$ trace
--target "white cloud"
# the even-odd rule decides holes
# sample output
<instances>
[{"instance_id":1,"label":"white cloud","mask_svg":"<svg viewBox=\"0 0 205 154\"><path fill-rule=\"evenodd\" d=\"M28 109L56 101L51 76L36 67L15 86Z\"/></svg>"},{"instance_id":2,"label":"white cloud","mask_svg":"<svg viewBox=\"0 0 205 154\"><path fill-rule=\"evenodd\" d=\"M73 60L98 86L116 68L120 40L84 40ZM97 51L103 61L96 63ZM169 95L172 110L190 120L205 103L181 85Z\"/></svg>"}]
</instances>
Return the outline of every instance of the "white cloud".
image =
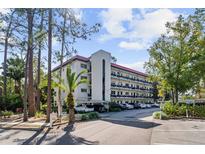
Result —
<instances>
[{"instance_id":1,"label":"white cloud","mask_svg":"<svg viewBox=\"0 0 205 154\"><path fill-rule=\"evenodd\" d=\"M150 12L146 12L146 10L143 14L142 19L138 20L135 20L131 23L133 27L133 37L144 39L151 39L157 37L166 32L166 28L165 25L168 21L171 22L175 21L177 19L178 15L179 14L175 13L169 9L160 9Z\"/></svg>"},{"instance_id":2,"label":"white cloud","mask_svg":"<svg viewBox=\"0 0 205 154\"><path fill-rule=\"evenodd\" d=\"M143 49L144 47L144 45L139 43L140 42L129 42L123 41L119 43L119 47L130 50L135 49Z\"/></svg>"},{"instance_id":3,"label":"white cloud","mask_svg":"<svg viewBox=\"0 0 205 154\"><path fill-rule=\"evenodd\" d=\"M168 21L172 22L176 20L179 14L178 14L174 12L170 9L139 9L140 13L134 13L133 9L110 9L106 10L103 10L100 14L102 19L103 25L103 26L107 32L106 34L101 35L100 40L101 41L105 41L114 38L118 38L125 39L118 44L120 48L127 49L140 49L147 48L148 46L153 40L154 39L158 37L162 34L166 32L166 28L165 25Z\"/></svg>"},{"instance_id":4,"label":"white cloud","mask_svg":"<svg viewBox=\"0 0 205 154\"><path fill-rule=\"evenodd\" d=\"M145 72L144 66L145 62L146 61L137 61L137 62L129 64L120 64L120 65L133 69L141 72Z\"/></svg>"},{"instance_id":5,"label":"white cloud","mask_svg":"<svg viewBox=\"0 0 205 154\"><path fill-rule=\"evenodd\" d=\"M123 25L124 22L131 22L133 17L132 14L132 9L111 9L111 8L107 10L103 10L100 14L101 19L102 17L103 27L105 28L108 33L108 34L102 36L101 39L103 41L113 37L125 37L123 36L127 31L127 30Z\"/></svg>"}]
</instances>

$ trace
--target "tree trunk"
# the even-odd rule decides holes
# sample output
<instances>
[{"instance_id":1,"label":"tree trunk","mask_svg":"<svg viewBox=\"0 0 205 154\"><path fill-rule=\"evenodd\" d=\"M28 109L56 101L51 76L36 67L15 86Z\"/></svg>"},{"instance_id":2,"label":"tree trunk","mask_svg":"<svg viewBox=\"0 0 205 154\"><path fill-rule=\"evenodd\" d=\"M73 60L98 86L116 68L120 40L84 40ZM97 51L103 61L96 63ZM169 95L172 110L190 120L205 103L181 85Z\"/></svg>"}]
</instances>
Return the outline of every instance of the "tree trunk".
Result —
<instances>
[{"instance_id":1,"label":"tree trunk","mask_svg":"<svg viewBox=\"0 0 205 154\"><path fill-rule=\"evenodd\" d=\"M28 74L28 94L29 108L28 112L29 116L34 116L36 111L35 106L34 90L33 85L33 18L34 14L33 13L33 9L27 9L27 13L28 27L28 50L29 56L28 63L29 67Z\"/></svg>"},{"instance_id":2,"label":"tree trunk","mask_svg":"<svg viewBox=\"0 0 205 154\"><path fill-rule=\"evenodd\" d=\"M178 101L178 89L176 87L175 92L175 103L179 102Z\"/></svg>"},{"instance_id":3,"label":"tree trunk","mask_svg":"<svg viewBox=\"0 0 205 154\"><path fill-rule=\"evenodd\" d=\"M28 55L29 55L27 51L26 57L25 70L25 74L24 89L24 95L23 100L24 108L23 119L24 123L26 121L28 121L27 110L27 99L28 101L27 92L27 83L28 69Z\"/></svg>"},{"instance_id":4,"label":"tree trunk","mask_svg":"<svg viewBox=\"0 0 205 154\"><path fill-rule=\"evenodd\" d=\"M175 104L175 98L174 91L175 90L171 89L171 93L172 97L171 95L172 99L172 103Z\"/></svg>"},{"instance_id":5,"label":"tree trunk","mask_svg":"<svg viewBox=\"0 0 205 154\"><path fill-rule=\"evenodd\" d=\"M73 94L71 93L69 93L67 99L67 101L69 109L69 124L73 124L75 122L75 118L74 105L74 101Z\"/></svg>"},{"instance_id":6,"label":"tree trunk","mask_svg":"<svg viewBox=\"0 0 205 154\"><path fill-rule=\"evenodd\" d=\"M4 57L4 61L3 70L4 74L3 72L4 79L3 83L4 81L3 88L3 95L6 96L7 94L7 75L6 77L7 73L7 56L8 42L8 38L6 35L5 42Z\"/></svg>"},{"instance_id":7,"label":"tree trunk","mask_svg":"<svg viewBox=\"0 0 205 154\"><path fill-rule=\"evenodd\" d=\"M60 80L59 79L59 84L61 84L62 72L62 67L63 61L64 51L65 37L65 33L66 19L66 12L65 10L64 19L62 34L62 44L61 48L60 61L60 72L59 76ZM58 88L58 97L57 101L58 109L58 116L61 120L62 108L61 93L61 89L59 88Z\"/></svg>"},{"instance_id":8,"label":"tree trunk","mask_svg":"<svg viewBox=\"0 0 205 154\"><path fill-rule=\"evenodd\" d=\"M51 106L51 60L52 56L51 58L52 52L52 9L49 9L48 25L49 26L48 29L48 86L47 101L47 120L45 121L50 122L50 118Z\"/></svg>"},{"instance_id":9,"label":"tree trunk","mask_svg":"<svg viewBox=\"0 0 205 154\"><path fill-rule=\"evenodd\" d=\"M37 98L36 103L36 109L39 110L40 110L40 91L39 87L40 83L40 75L41 61L41 53L42 43L43 42L39 41L39 45L38 49L39 47L38 54L38 58L37 73L37 82L36 89L37 95L36 93ZM41 14L42 12L41 17L40 31L42 32L43 28L43 21L44 13L42 9L41 12L42 10Z\"/></svg>"},{"instance_id":10,"label":"tree trunk","mask_svg":"<svg viewBox=\"0 0 205 154\"><path fill-rule=\"evenodd\" d=\"M7 75L6 77L7 73L7 62L8 46L8 40L11 34L11 27L13 20L13 16L15 11L13 11L10 17L9 23L7 28L5 37L4 52L4 56L3 71L3 84L4 82L3 87L3 95L6 96L7 94Z\"/></svg>"}]
</instances>

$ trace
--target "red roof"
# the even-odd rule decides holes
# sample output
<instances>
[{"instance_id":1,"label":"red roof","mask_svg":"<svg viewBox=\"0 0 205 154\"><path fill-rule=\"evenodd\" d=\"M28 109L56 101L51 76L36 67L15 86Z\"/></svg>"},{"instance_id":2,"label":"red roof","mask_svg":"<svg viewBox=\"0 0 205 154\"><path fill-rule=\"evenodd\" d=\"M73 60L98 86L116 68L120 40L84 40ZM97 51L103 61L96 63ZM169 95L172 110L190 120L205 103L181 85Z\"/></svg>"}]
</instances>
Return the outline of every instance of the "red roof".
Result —
<instances>
[{"instance_id":1,"label":"red roof","mask_svg":"<svg viewBox=\"0 0 205 154\"><path fill-rule=\"evenodd\" d=\"M117 68L127 71L131 72L132 73L133 73L147 77L148 75L144 73L137 71L133 69L128 68L117 64L111 63L111 66Z\"/></svg>"},{"instance_id":2,"label":"red roof","mask_svg":"<svg viewBox=\"0 0 205 154\"><path fill-rule=\"evenodd\" d=\"M137 71L133 69L128 68L117 64L111 63L111 66L114 67L125 70L125 71L129 71L129 72L133 73L147 77L148 75L144 73ZM74 56L68 60L63 63L62 66L64 66L70 63L75 60L79 60L81 61L88 62L90 60L90 56L89 58L78 55L77 55L75 56ZM59 66L55 67L52 71L54 71L60 68L60 64Z\"/></svg>"},{"instance_id":3,"label":"red roof","mask_svg":"<svg viewBox=\"0 0 205 154\"><path fill-rule=\"evenodd\" d=\"M64 66L70 63L75 60L80 60L81 61L88 62L89 60L89 58L78 55L74 56L68 60L63 63L62 66ZM59 66L55 67L52 71L55 71L60 68L60 64Z\"/></svg>"}]
</instances>

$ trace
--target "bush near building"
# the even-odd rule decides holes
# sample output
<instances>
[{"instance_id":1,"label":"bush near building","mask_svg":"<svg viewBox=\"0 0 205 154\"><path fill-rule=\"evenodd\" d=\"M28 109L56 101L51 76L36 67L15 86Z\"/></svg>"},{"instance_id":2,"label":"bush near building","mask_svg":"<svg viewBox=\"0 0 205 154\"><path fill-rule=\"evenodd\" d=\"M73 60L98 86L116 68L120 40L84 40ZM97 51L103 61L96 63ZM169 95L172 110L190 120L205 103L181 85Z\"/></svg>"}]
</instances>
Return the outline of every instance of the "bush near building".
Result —
<instances>
[{"instance_id":1,"label":"bush near building","mask_svg":"<svg viewBox=\"0 0 205 154\"><path fill-rule=\"evenodd\" d=\"M90 113L86 113L82 114L80 119L82 120L80 121L94 120L101 118L100 117L98 113L96 112L88 112Z\"/></svg>"},{"instance_id":2,"label":"bush near building","mask_svg":"<svg viewBox=\"0 0 205 154\"><path fill-rule=\"evenodd\" d=\"M161 113L161 118L162 120L166 120L170 118L169 117L166 113L158 111L153 113L153 118L156 119L160 119L160 115Z\"/></svg>"},{"instance_id":3,"label":"bush near building","mask_svg":"<svg viewBox=\"0 0 205 154\"><path fill-rule=\"evenodd\" d=\"M186 112L188 112L188 116L194 118L205 118L205 105L199 105L201 106L197 105L193 106L193 105L180 104L178 103L174 104L170 102L166 102L162 108L162 110L166 115L167 113L168 117L173 118L182 117L186 117Z\"/></svg>"}]
</instances>

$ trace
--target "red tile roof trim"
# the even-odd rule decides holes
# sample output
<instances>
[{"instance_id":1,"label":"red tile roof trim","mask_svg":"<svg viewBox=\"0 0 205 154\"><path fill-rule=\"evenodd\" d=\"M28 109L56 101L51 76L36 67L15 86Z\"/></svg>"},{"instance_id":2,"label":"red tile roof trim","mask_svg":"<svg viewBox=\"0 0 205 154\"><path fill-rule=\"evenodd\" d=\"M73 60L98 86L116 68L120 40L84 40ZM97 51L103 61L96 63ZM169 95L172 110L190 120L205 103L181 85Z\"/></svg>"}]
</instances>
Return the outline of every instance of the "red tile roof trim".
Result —
<instances>
[{"instance_id":1,"label":"red tile roof trim","mask_svg":"<svg viewBox=\"0 0 205 154\"><path fill-rule=\"evenodd\" d=\"M147 77L148 75L144 73L131 69L117 64L111 63L111 66L114 67L125 70L125 71L129 71L129 72L133 73ZM78 55L77 55L73 57L63 63L62 66L64 66L70 63L75 60L79 60L84 62L88 62L90 60L90 56L89 58ZM52 71L55 71L60 68L60 64L59 66L55 67Z\"/></svg>"},{"instance_id":2,"label":"red tile roof trim","mask_svg":"<svg viewBox=\"0 0 205 154\"><path fill-rule=\"evenodd\" d=\"M111 66L117 68L122 69L126 71L130 71L129 72L133 73L147 77L148 75L144 73L131 69L117 64L111 63Z\"/></svg>"},{"instance_id":3,"label":"red tile roof trim","mask_svg":"<svg viewBox=\"0 0 205 154\"><path fill-rule=\"evenodd\" d=\"M79 60L84 62L88 62L90 59L89 58L78 55L74 56L68 60L63 63L62 66L64 66L70 63L75 60ZM55 71L60 68L60 64L59 66L55 67L52 71Z\"/></svg>"}]
</instances>

